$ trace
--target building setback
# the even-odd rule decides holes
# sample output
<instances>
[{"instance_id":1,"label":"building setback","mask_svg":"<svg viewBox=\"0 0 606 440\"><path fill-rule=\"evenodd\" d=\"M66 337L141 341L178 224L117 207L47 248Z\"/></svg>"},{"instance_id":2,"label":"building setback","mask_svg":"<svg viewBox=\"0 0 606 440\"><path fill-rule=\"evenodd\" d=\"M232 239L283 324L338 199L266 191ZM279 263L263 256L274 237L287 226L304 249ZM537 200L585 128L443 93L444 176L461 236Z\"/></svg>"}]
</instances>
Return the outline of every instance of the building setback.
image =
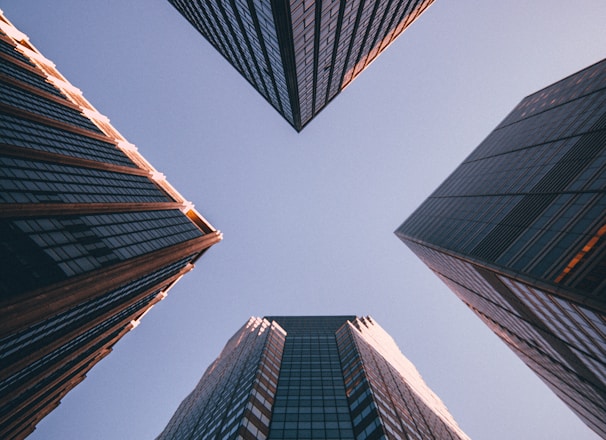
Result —
<instances>
[{"instance_id":1,"label":"building setback","mask_svg":"<svg viewBox=\"0 0 606 440\"><path fill-rule=\"evenodd\" d=\"M269 0L256 2L239 0L229 2L217 1L168 0L298 132L348 85L424 11L430 6L433 0L366 0L339 1Z\"/></svg>"},{"instance_id":2,"label":"building setback","mask_svg":"<svg viewBox=\"0 0 606 440\"><path fill-rule=\"evenodd\" d=\"M391 337L371 317L359 318L352 316L314 316L292 317L275 316L262 318L251 318L228 342L219 356L208 368L192 393L183 401L158 439L293 439L354 440L389 438L446 439L469 439L458 426L442 402L427 386L413 365L404 357Z\"/></svg>"},{"instance_id":3,"label":"building setback","mask_svg":"<svg viewBox=\"0 0 606 440\"><path fill-rule=\"evenodd\" d=\"M606 89L606 59L525 98L431 196L397 229L396 234L595 432L606 438Z\"/></svg>"},{"instance_id":4,"label":"building setback","mask_svg":"<svg viewBox=\"0 0 606 440\"><path fill-rule=\"evenodd\" d=\"M59 404L62 397L83 379L92 366L111 351L111 347L126 333L133 328L152 305L165 297L167 292L207 249L221 239L221 235L114 128L55 68L0 12L0 439L22 438L29 434L40 420Z\"/></svg>"}]
</instances>

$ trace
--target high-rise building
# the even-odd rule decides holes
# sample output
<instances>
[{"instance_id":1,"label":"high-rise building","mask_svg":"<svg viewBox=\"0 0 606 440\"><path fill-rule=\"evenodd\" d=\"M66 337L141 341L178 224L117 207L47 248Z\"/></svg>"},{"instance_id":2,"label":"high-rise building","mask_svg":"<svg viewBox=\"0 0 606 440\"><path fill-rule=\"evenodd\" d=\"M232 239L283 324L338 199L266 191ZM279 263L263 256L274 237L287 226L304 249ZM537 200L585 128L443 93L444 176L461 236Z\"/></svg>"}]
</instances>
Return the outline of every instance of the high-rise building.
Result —
<instances>
[{"instance_id":1,"label":"high-rise building","mask_svg":"<svg viewBox=\"0 0 606 440\"><path fill-rule=\"evenodd\" d=\"M433 0L359 0L326 2L309 0L219 1L168 0L298 132L351 82L417 18L430 6Z\"/></svg>"},{"instance_id":2,"label":"high-rise building","mask_svg":"<svg viewBox=\"0 0 606 440\"><path fill-rule=\"evenodd\" d=\"M293 439L354 440L392 438L440 439L469 439L458 426L442 402L427 386L413 365L404 357L391 337L371 317L341 316L307 316L297 317L271 316L263 318L251 318L228 342L219 356L208 368L192 393L183 401L158 439Z\"/></svg>"},{"instance_id":3,"label":"high-rise building","mask_svg":"<svg viewBox=\"0 0 606 440\"><path fill-rule=\"evenodd\" d=\"M220 240L221 235L110 124L55 68L0 12L0 439L22 438L33 430L38 421L58 405L61 398L82 379L92 366L111 351L111 347L148 311L209 247Z\"/></svg>"},{"instance_id":4,"label":"high-rise building","mask_svg":"<svg viewBox=\"0 0 606 440\"><path fill-rule=\"evenodd\" d=\"M596 433L606 436L606 59L525 98L477 148L397 230L396 234Z\"/></svg>"}]
</instances>

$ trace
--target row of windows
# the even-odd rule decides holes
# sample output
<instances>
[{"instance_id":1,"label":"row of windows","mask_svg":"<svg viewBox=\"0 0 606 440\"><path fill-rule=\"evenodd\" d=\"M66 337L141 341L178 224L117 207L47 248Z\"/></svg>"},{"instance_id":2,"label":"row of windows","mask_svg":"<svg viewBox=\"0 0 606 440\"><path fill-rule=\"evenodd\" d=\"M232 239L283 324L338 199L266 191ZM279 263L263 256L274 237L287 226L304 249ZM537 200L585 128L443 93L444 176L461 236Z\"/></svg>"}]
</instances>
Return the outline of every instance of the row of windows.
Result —
<instances>
[{"instance_id":1,"label":"row of windows","mask_svg":"<svg viewBox=\"0 0 606 440\"><path fill-rule=\"evenodd\" d=\"M319 342L324 345L327 342L334 341L336 331L348 321L355 319L356 317L352 315L346 316L297 317L283 316L269 316L265 319L276 322L287 332L289 341L297 341L298 346L303 347L307 344ZM285 347L285 351L288 351L288 347Z\"/></svg>"},{"instance_id":2,"label":"row of windows","mask_svg":"<svg viewBox=\"0 0 606 440\"><path fill-rule=\"evenodd\" d=\"M136 167L129 158L113 144L71 132L41 124L36 122L10 115L0 113L0 142L10 145L86 159L131 167Z\"/></svg>"},{"instance_id":3,"label":"row of windows","mask_svg":"<svg viewBox=\"0 0 606 440\"><path fill-rule=\"evenodd\" d=\"M0 58L0 73L19 80L32 86L61 98L66 98L63 94L43 77L31 71L18 66ZM0 44L5 43L0 40Z\"/></svg>"},{"instance_id":4,"label":"row of windows","mask_svg":"<svg viewBox=\"0 0 606 440\"><path fill-rule=\"evenodd\" d=\"M234 432L238 427L243 425L247 430L258 432L258 428L250 421L254 420L258 422L267 417L263 414L269 412L261 405L256 407L255 403L260 403L258 399L259 393L253 390L253 385L260 385L255 379L259 370L262 355L271 331L266 331L268 323L262 322L260 327L254 332L249 332L246 336L247 341L239 342L240 348L235 352L238 358L231 361L241 364L233 368L227 383L223 382L221 386L225 387L227 384L227 388L218 390L216 399L221 399L218 405L211 407L194 432L194 438L208 438L219 432ZM268 424L268 417L264 425ZM220 416L224 411L224 417ZM244 417L245 413L249 415Z\"/></svg>"},{"instance_id":5,"label":"row of windows","mask_svg":"<svg viewBox=\"0 0 606 440\"><path fill-rule=\"evenodd\" d=\"M13 45L7 42L0 38L0 52L8 55L31 66L35 65L26 57L18 51L17 51ZM5 36L5 34L0 31L0 35Z\"/></svg>"},{"instance_id":6,"label":"row of windows","mask_svg":"<svg viewBox=\"0 0 606 440\"><path fill-rule=\"evenodd\" d=\"M467 289L448 278L442 277L440 278L456 293L465 300L480 317L499 335L541 376L546 380L553 382L556 389L577 389L581 392L591 396L595 393L587 383L580 384L578 374L574 372L574 366L569 363L566 358L549 343L544 338L540 330L524 320L508 307L508 313L505 308L496 307L486 298L479 295L488 295L493 292L491 299L499 298L499 294L495 290L482 287L478 292ZM460 275L463 283L468 284L468 275Z\"/></svg>"},{"instance_id":7,"label":"row of windows","mask_svg":"<svg viewBox=\"0 0 606 440\"><path fill-rule=\"evenodd\" d=\"M294 123L292 110L285 75L285 68L282 62L276 28L273 20L273 16L270 2L259 2L256 6L255 11L261 31L260 39L266 51L270 66L269 73L273 75L273 79L277 92L278 103L281 107L281 114L292 124Z\"/></svg>"},{"instance_id":8,"label":"row of windows","mask_svg":"<svg viewBox=\"0 0 606 440\"><path fill-rule=\"evenodd\" d=\"M598 392L574 370L554 360L539 350L525 348L525 341L519 341L515 335L511 334L502 340L544 381L549 384L551 389L578 414L585 420L598 426L603 426L603 409L606 404L603 398L603 393Z\"/></svg>"},{"instance_id":9,"label":"row of windows","mask_svg":"<svg viewBox=\"0 0 606 440\"><path fill-rule=\"evenodd\" d=\"M399 229L397 233L414 237L464 254L468 254L546 279L555 279L575 253L577 248L591 238L594 230L600 226L595 224L606 207L606 200L598 190L576 194L568 192L559 195L589 164L597 162L603 165L590 168L604 178L604 154L593 157L591 151L601 144L579 142L544 176L540 184L545 194L529 194L514 197L492 196L429 198ZM600 182L600 179L588 176L584 173L586 181ZM587 286L587 291L597 288L599 282ZM456 180L451 186L456 187Z\"/></svg>"},{"instance_id":10,"label":"row of windows","mask_svg":"<svg viewBox=\"0 0 606 440\"><path fill-rule=\"evenodd\" d=\"M504 277L499 277L517 296L521 300L539 316L544 324L560 339L574 348L576 353L588 367L594 371L596 365L600 365L599 369L593 372L602 380L602 385L606 387L606 365L603 361L606 357L606 334L600 331L600 327L606 331L605 321L606 317L597 315L590 311L578 306L567 304L566 309L560 308L560 304L565 305L566 301L556 299L543 293L538 289L531 288L523 284ZM594 364L591 360L592 356L598 362Z\"/></svg>"},{"instance_id":11,"label":"row of windows","mask_svg":"<svg viewBox=\"0 0 606 440\"><path fill-rule=\"evenodd\" d=\"M111 347L112 342L121 334L122 329L118 329L82 351L78 352L76 356L71 356L69 360L56 366L51 372L35 382L24 392L19 393L14 399L7 401L5 405L0 406L0 417L4 417L16 407L26 402L26 404L22 411L31 413L31 417L35 417L39 411L39 402L43 402L44 405L54 406L58 404L60 399L77 383L79 378L83 378L85 373L96 363L95 356L102 352L104 348Z\"/></svg>"},{"instance_id":12,"label":"row of windows","mask_svg":"<svg viewBox=\"0 0 606 440\"><path fill-rule=\"evenodd\" d=\"M343 429L315 429L317 430L309 429L279 429L272 430L273 437L269 437L269 439L281 439L288 440L292 439L311 440L309 439L318 440L352 440L355 438L352 430L347 428Z\"/></svg>"},{"instance_id":13,"label":"row of windows","mask_svg":"<svg viewBox=\"0 0 606 440\"><path fill-rule=\"evenodd\" d=\"M0 392L7 393L14 387L18 387L20 384L28 381L51 368L50 366L71 355L79 349L104 334L139 310L143 311L150 302L155 298L156 294L153 293L125 308L109 318L104 320L96 326L86 331L71 339L65 344L41 358L31 363L24 368L8 378L0 382Z\"/></svg>"},{"instance_id":14,"label":"row of windows","mask_svg":"<svg viewBox=\"0 0 606 440\"><path fill-rule=\"evenodd\" d=\"M131 258L201 236L201 232L179 210L172 210L94 215L84 215L77 217L56 217L14 220L12 224L37 244L68 277L98 268L119 260L125 260Z\"/></svg>"},{"instance_id":15,"label":"row of windows","mask_svg":"<svg viewBox=\"0 0 606 440\"><path fill-rule=\"evenodd\" d=\"M340 437L348 439L353 438L353 434L341 371L338 361L339 357L333 327L342 323L344 319L319 321L323 326L315 327L313 322L296 321L296 318L291 320L276 320L288 331L274 405L274 413L268 439L296 438L300 439ZM299 349L307 349L317 347L315 362L308 362L298 356L294 357L298 362L287 361L290 353L299 353ZM311 380L327 381L326 387L311 387ZM310 384L309 388L300 386L303 381Z\"/></svg>"},{"instance_id":16,"label":"row of windows","mask_svg":"<svg viewBox=\"0 0 606 440\"><path fill-rule=\"evenodd\" d=\"M348 401L351 414L354 431L356 435L356 439L361 438L367 438L374 433L374 437L380 436L382 432L381 426L382 424L377 414L374 399L371 392L367 378L367 369L371 370L375 367L375 363L370 359L364 360L362 354L359 350L365 348L363 343L356 336L357 342L354 341L354 331L349 328L343 328L338 334L339 347L340 353L346 363L343 371L347 371L344 376L346 386L348 390Z\"/></svg>"},{"instance_id":17,"label":"row of windows","mask_svg":"<svg viewBox=\"0 0 606 440\"><path fill-rule=\"evenodd\" d=\"M30 350L28 347L39 344L44 340L51 340L66 332L76 324L89 321L95 316L99 315L132 297L150 288L159 284L164 280L177 273L194 256L191 255L123 286L62 313L33 326L23 331L0 340L0 362L11 362L6 360L10 356L20 351L24 352Z\"/></svg>"},{"instance_id":18,"label":"row of windows","mask_svg":"<svg viewBox=\"0 0 606 440\"><path fill-rule=\"evenodd\" d=\"M90 120L82 115L79 111L55 102L9 84L0 82L0 102L37 114L83 128L90 130L97 133L102 133Z\"/></svg>"},{"instance_id":19,"label":"row of windows","mask_svg":"<svg viewBox=\"0 0 606 440\"><path fill-rule=\"evenodd\" d=\"M488 194L507 194L531 191L552 167L559 162L564 154L579 140L578 136L564 140L547 143L528 148L518 149L505 153L462 163L448 179L433 193L431 197L442 197L458 195L470 196Z\"/></svg>"},{"instance_id":20,"label":"row of windows","mask_svg":"<svg viewBox=\"0 0 606 440\"><path fill-rule=\"evenodd\" d=\"M348 394L350 405L354 419L364 412L360 420L361 424L353 429L364 438L378 438L384 435L388 438L404 438L406 435L411 438L467 439L441 401L427 386L412 364L404 357L391 337L369 317L356 319L349 328L342 328L338 334L340 354L351 358L350 367L343 367L349 371L347 380ZM380 417L382 429L379 429L378 419L367 425L373 418L369 407L373 401Z\"/></svg>"},{"instance_id":21,"label":"row of windows","mask_svg":"<svg viewBox=\"0 0 606 440\"><path fill-rule=\"evenodd\" d=\"M534 243L516 260L512 260L511 267L520 268L526 272L538 278L547 279L554 279L581 248L588 242L591 237L590 231L596 228L595 222L600 220L600 217L606 209L606 197L602 194L583 194L573 198L571 202L549 225L549 229L536 237ZM578 264L576 270L582 269L583 264ZM590 287L589 292L593 291Z\"/></svg>"},{"instance_id":22,"label":"row of windows","mask_svg":"<svg viewBox=\"0 0 606 440\"><path fill-rule=\"evenodd\" d=\"M606 88L574 101L567 102L546 112L536 114L529 118L507 125L502 124L493 131L467 159L467 161L504 153L512 150L541 144L578 135L592 131L604 113L606 98Z\"/></svg>"},{"instance_id":23,"label":"row of windows","mask_svg":"<svg viewBox=\"0 0 606 440\"><path fill-rule=\"evenodd\" d=\"M568 101L573 100L585 95L606 87L606 70L604 70L604 60L581 71L574 75L564 79L524 99L502 124L507 124L525 117L529 117L538 112L542 112Z\"/></svg>"},{"instance_id":24,"label":"row of windows","mask_svg":"<svg viewBox=\"0 0 606 440\"><path fill-rule=\"evenodd\" d=\"M502 220L521 200L522 196L479 196L475 197L429 198L405 222L398 230L398 234L412 237L463 253L470 253Z\"/></svg>"},{"instance_id":25,"label":"row of windows","mask_svg":"<svg viewBox=\"0 0 606 440\"><path fill-rule=\"evenodd\" d=\"M233 4L228 3L216 4L181 2L176 0L171 2L232 64L263 96L292 123L292 116L289 104L288 92L284 78L283 69L272 17L267 17L266 6L251 11L248 3L237 2ZM258 35L254 25L254 20L250 13L254 13L260 18L259 23L262 35ZM263 50L262 43L270 62L274 76L270 75ZM278 89L278 95L274 92Z\"/></svg>"},{"instance_id":26,"label":"row of windows","mask_svg":"<svg viewBox=\"0 0 606 440\"><path fill-rule=\"evenodd\" d=\"M516 340L523 342L517 350L528 350L540 352L542 356L548 356L552 361L571 369L568 359L546 341L545 336L541 328L537 327L535 322L528 321L529 317L513 307L501 298L500 293L493 287L479 290L468 282L463 275L453 279L441 277L445 284L459 295L470 308L492 321L498 323L501 328L491 327L502 338L507 339L506 334L516 334Z\"/></svg>"},{"instance_id":27,"label":"row of windows","mask_svg":"<svg viewBox=\"0 0 606 440\"><path fill-rule=\"evenodd\" d=\"M248 324L232 337L217 360L209 367L195 389L183 402L163 432L158 438L163 439L198 438L208 438L221 435L222 439L235 434L242 423L247 421L243 418L246 408L255 409L254 405L250 406L250 401L259 401L256 390L251 394L253 384L260 385L255 379L260 368L261 356L273 331L267 331L269 322L252 318ZM256 409L258 414L263 414Z\"/></svg>"},{"instance_id":28,"label":"row of windows","mask_svg":"<svg viewBox=\"0 0 606 440\"><path fill-rule=\"evenodd\" d=\"M216 12L216 24L222 28L227 42L236 56L241 62L244 76L248 79L261 94L267 97L267 86L263 79L258 67L257 61L264 61L255 59L254 53L250 51L247 44L247 39L243 36L246 34L253 34L252 29L241 29L238 18L241 18L241 14L237 14L229 3L221 5L224 7L218 8L218 1L213 7Z\"/></svg>"},{"instance_id":29,"label":"row of windows","mask_svg":"<svg viewBox=\"0 0 606 440\"><path fill-rule=\"evenodd\" d=\"M56 202L73 203L168 202L172 201L146 177L78 167L0 156L0 203L33 203Z\"/></svg>"}]
</instances>

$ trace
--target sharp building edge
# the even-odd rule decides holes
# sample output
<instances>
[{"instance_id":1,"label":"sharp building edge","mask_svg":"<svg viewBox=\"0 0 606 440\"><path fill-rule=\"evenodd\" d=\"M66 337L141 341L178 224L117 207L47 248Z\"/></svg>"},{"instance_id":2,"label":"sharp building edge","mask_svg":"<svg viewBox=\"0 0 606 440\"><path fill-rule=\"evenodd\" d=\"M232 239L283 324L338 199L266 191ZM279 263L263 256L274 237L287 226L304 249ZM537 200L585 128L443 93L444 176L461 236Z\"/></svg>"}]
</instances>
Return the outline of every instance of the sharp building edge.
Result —
<instances>
[{"instance_id":1,"label":"sharp building edge","mask_svg":"<svg viewBox=\"0 0 606 440\"><path fill-rule=\"evenodd\" d=\"M165 297L168 291L207 249L221 239L221 234L211 226L126 139L59 72L0 11L0 439L23 438L33 431L37 423L58 405L65 394L83 379L90 368L111 351L113 345L137 324L143 315L156 303Z\"/></svg>"},{"instance_id":2,"label":"sharp building edge","mask_svg":"<svg viewBox=\"0 0 606 440\"><path fill-rule=\"evenodd\" d=\"M411 24L432 4L434 0L378 0L328 1L280 0L254 1L240 0L228 2L216 1L168 0L192 25L297 131L301 130L368 66Z\"/></svg>"},{"instance_id":3,"label":"sharp building edge","mask_svg":"<svg viewBox=\"0 0 606 440\"><path fill-rule=\"evenodd\" d=\"M492 330L596 433L606 438L606 60L602 60L525 98L503 121L404 223L396 230L396 234Z\"/></svg>"}]
</instances>

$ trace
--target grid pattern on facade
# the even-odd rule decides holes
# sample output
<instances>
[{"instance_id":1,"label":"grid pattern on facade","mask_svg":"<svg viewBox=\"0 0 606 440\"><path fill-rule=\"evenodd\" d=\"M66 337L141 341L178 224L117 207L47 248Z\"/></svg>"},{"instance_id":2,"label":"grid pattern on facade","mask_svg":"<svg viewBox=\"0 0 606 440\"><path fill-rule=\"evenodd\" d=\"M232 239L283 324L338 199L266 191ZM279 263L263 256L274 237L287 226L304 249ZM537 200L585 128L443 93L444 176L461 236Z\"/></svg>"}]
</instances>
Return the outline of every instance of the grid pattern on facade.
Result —
<instances>
[{"instance_id":1,"label":"grid pattern on facade","mask_svg":"<svg viewBox=\"0 0 606 440\"><path fill-rule=\"evenodd\" d=\"M502 275L495 275L463 260L409 241L408 246L421 258L458 297L462 300L559 396L596 432L604 433L603 416L606 409L606 364L604 360L604 350L606 346L606 315L558 297Z\"/></svg>"},{"instance_id":2,"label":"grid pattern on facade","mask_svg":"<svg viewBox=\"0 0 606 440\"><path fill-rule=\"evenodd\" d=\"M258 439L357 439L467 439L441 401L426 385L414 367L400 352L395 343L370 317L340 316L268 316L264 318L253 318L231 338L219 357L207 370L194 391L182 402L159 439L187 438ZM272 324L259 358L262 329ZM397 398L385 397L396 392ZM255 364L259 367L254 376Z\"/></svg>"},{"instance_id":3,"label":"grid pattern on facade","mask_svg":"<svg viewBox=\"0 0 606 440\"><path fill-rule=\"evenodd\" d=\"M29 59L15 49L17 47L4 39L8 39L5 33L0 31L0 52L13 58L21 62L33 67L36 65L29 60Z\"/></svg>"},{"instance_id":4,"label":"grid pattern on facade","mask_svg":"<svg viewBox=\"0 0 606 440\"><path fill-rule=\"evenodd\" d=\"M606 335L604 326L606 314L606 124L606 60L603 60L524 99L395 233L589 426L602 436L606 435Z\"/></svg>"},{"instance_id":5,"label":"grid pattern on facade","mask_svg":"<svg viewBox=\"0 0 606 440\"><path fill-rule=\"evenodd\" d=\"M71 132L13 115L5 114L0 111L0 143L20 147L57 154L124 166L135 167L131 160L113 144L108 139L104 141L86 136L79 133Z\"/></svg>"},{"instance_id":6,"label":"grid pattern on facade","mask_svg":"<svg viewBox=\"0 0 606 440\"><path fill-rule=\"evenodd\" d=\"M76 216L0 220L3 246L3 276L2 295L12 295L47 284L46 273L59 271L62 279L103 267L204 235L180 211L172 210L166 211L154 211Z\"/></svg>"},{"instance_id":7,"label":"grid pattern on facade","mask_svg":"<svg viewBox=\"0 0 606 440\"><path fill-rule=\"evenodd\" d=\"M606 285L606 243L600 231L605 225L606 198L604 190L606 186L606 60L525 99L512 113L463 163L398 230L399 235L414 237L418 240L524 273L531 277L559 284L590 294L600 295ZM560 276L572 260L588 243L592 243L593 264L586 258L566 272L566 276Z\"/></svg>"},{"instance_id":8,"label":"grid pattern on facade","mask_svg":"<svg viewBox=\"0 0 606 440\"><path fill-rule=\"evenodd\" d=\"M280 56L280 51L270 2L256 2L241 0L230 2L194 2L186 0L170 0L171 4L221 53L256 90L292 124L293 119L284 68Z\"/></svg>"},{"instance_id":9,"label":"grid pattern on facade","mask_svg":"<svg viewBox=\"0 0 606 440\"><path fill-rule=\"evenodd\" d=\"M528 361L529 365L550 387L559 396L597 432L603 432L602 417L606 407L606 391L604 377L606 366L602 358L596 358L595 353L604 342L604 336L596 333L590 337L583 326L563 316L551 315L549 321L545 322L545 315L552 312L545 304L541 304L542 310L535 307L540 303L533 303L520 294L523 290L527 298L535 299L548 294L502 277L504 284L517 287L510 292L516 296L512 303L518 305L508 310L496 307L475 291L468 289L462 292L468 299L472 293L478 296L469 302L483 320L523 359ZM594 350L588 350L585 343L591 337L598 337L589 343L596 346ZM492 292L485 291L481 292L492 297L504 294L493 289ZM463 289L454 285L450 280L443 280L452 288ZM523 305L517 304L517 300L522 300ZM603 315L596 318L604 320ZM585 337L584 341L577 336Z\"/></svg>"},{"instance_id":10,"label":"grid pattern on facade","mask_svg":"<svg viewBox=\"0 0 606 440\"><path fill-rule=\"evenodd\" d=\"M327 319L308 317L266 317L275 321L286 330L287 335L282 358L280 373L268 439L354 439L351 418L349 412L341 370L339 354L334 331L346 320L342 317Z\"/></svg>"},{"instance_id":11,"label":"grid pattern on facade","mask_svg":"<svg viewBox=\"0 0 606 440\"><path fill-rule=\"evenodd\" d=\"M63 396L83 379L90 368L111 351L112 346L156 303L166 296L167 292L182 275L193 268L192 262L221 237L165 179L97 111L0 12L0 177L0 367L0 438L22 439L35 429L36 424L59 404Z\"/></svg>"},{"instance_id":12,"label":"grid pattern on facade","mask_svg":"<svg viewBox=\"0 0 606 440\"><path fill-rule=\"evenodd\" d=\"M0 409L0 417L7 419L12 418L18 419L29 412L33 413L31 417L36 417L36 406L47 404L49 400L56 400L64 395L63 391L70 381L83 378L84 373L89 369L94 357L99 354L121 334L121 328L108 334L102 334L102 339L94 340L92 345L83 346L82 339L73 340L69 347L65 347L65 352L71 352L79 348L81 350L49 375L45 377L43 381L36 382L31 388L20 394L18 400L12 401L7 405L3 405ZM9 419L6 423L0 423L0 427L5 432L6 426L14 421ZM22 405L19 412L15 412L15 407L18 403ZM7 431L10 435L15 434L20 437L19 433ZM48 386L52 384L53 388L49 390ZM23 376L29 371L22 371ZM43 361L51 361L55 359L46 359ZM35 369L37 365L31 367Z\"/></svg>"},{"instance_id":13,"label":"grid pattern on facade","mask_svg":"<svg viewBox=\"0 0 606 440\"><path fill-rule=\"evenodd\" d=\"M101 132L96 125L78 111L65 104L60 104L52 100L11 84L3 83L0 77L0 103L6 104L16 108L57 120L65 123L95 132L100 134Z\"/></svg>"},{"instance_id":14,"label":"grid pattern on facade","mask_svg":"<svg viewBox=\"0 0 606 440\"><path fill-rule=\"evenodd\" d=\"M133 203L172 202L172 200L146 177L65 165L4 156L0 155L0 203Z\"/></svg>"},{"instance_id":15,"label":"grid pattern on facade","mask_svg":"<svg viewBox=\"0 0 606 440\"><path fill-rule=\"evenodd\" d=\"M377 406L370 387L367 373L358 349L357 348L349 328L345 326L337 332L337 340L342 366L343 373L351 416L356 439L379 438L384 437L388 428L383 426L379 417Z\"/></svg>"},{"instance_id":16,"label":"grid pattern on facade","mask_svg":"<svg viewBox=\"0 0 606 440\"><path fill-rule=\"evenodd\" d=\"M65 100L65 97L59 90L46 80L46 78L41 75L37 71L24 68L24 67L8 62L0 62L0 79L3 75L10 78L15 79L28 85L49 93ZM8 44L0 39L0 46Z\"/></svg>"},{"instance_id":17,"label":"grid pattern on facade","mask_svg":"<svg viewBox=\"0 0 606 440\"><path fill-rule=\"evenodd\" d=\"M106 294L83 303L65 312L53 316L22 331L0 339L0 370L9 367L18 360L21 352L33 352L48 346L55 340L91 322L98 316L118 308L141 293L161 283L168 278L178 273L190 260L192 256L188 256L146 276L126 284Z\"/></svg>"},{"instance_id":18,"label":"grid pattern on facade","mask_svg":"<svg viewBox=\"0 0 606 440\"><path fill-rule=\"evenodd\" d=\"M14 388L23 386L23 383L31 383L35 382L35 385L28 387L26 392L20 393L17 399L12 400L7 404L0 408L0 417L4 416L10 411L12 406L28 401L31 395L36 393L40 389L49 385L50 381L40 377L53 369L54 364L70 354L76 353L98 337L103 335L117 324L121 323L125 319L132 316L136 312L140 310L145 310L145 305L149 304L160 291L156 291L139 300L133 304L122 309L98 325L80 334L62 346L32 363L25 368L20 370L16 373L4 379L0 385L0 391L5 395L10 395Z\"/></svg>"},{"instance_id":19,"label":"grid pattern on facade","mask_svg":"<svg viewBox=\"0 0 606 440\"><path fill-rule=\"evenodd\" d=\"M357 319L337 332L349 402L357 440L381 438L457 439L469 439L456 423L442 402L427 386L413 365L404 357L391 337L370 317Z\"/></svg>"},{"instance_id":20,"label":"grid pattern on facade","mask_svg":"<svg viewBox=\"0 0 606 440\"><path fill-rule=\"evenodd\" d=\"M266 1L236 0L232 2L197 2L189 0L168 0L181 13L296 130L300 130L359 74L425 10L434 0L388 0L319 2L299 0L285 2L278 0Z\"/></svg>"},{"instance_id":21,"label":"grid pattern on facade","mask_svg":"<svg viewBox=\"0 0 606 440\"><path fill-rule=\"evenodd\" d=\"M265 439L267 434L284 341L284 330L262 318L251 318L228 342L219 357L206 371L194 391L183 401L165 429L157 439L179 439L183 438L198 439L216 438L229 439Z\"/></svg>"}]
</instances>

